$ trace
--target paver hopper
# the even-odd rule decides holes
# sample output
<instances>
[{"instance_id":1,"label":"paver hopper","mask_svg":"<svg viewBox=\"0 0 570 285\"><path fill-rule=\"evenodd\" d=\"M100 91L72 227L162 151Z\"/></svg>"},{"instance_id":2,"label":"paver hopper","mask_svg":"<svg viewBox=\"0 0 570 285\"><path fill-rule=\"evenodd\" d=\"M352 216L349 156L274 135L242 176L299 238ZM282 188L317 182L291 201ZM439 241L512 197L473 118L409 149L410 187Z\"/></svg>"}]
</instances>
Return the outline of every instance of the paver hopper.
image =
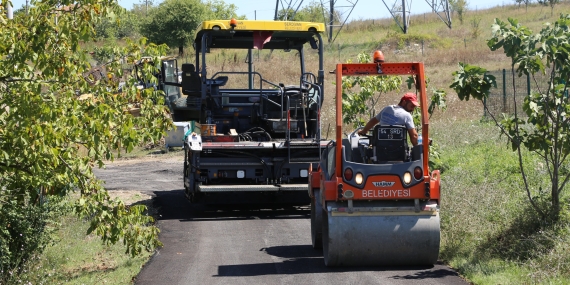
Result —
<instances>
[{"instance_id":1,"label":"paver hopper","mask_svg":"<svg viewBox=\"0 0 570 285\"><path fill-rule=\"evenodd\" d=\"M421 109L421 131L424 142L429 142L429 130L425 80L423 63L377 63L365 64L336 64L336 138L324 149L319 167L310 171L309 184L311 200L311 228L313 247L322 248L326 266L374 266L429 265L437 262L440 239L440 175L438 170L428 172L429 147L427 143L409 148L407 144L407 129L403 126L393 126L377 125L370 136L358 136L355 130L347 139L342 139L342 76L368 76L405 75L414 76Z\"/></svg>"}]
</instances>

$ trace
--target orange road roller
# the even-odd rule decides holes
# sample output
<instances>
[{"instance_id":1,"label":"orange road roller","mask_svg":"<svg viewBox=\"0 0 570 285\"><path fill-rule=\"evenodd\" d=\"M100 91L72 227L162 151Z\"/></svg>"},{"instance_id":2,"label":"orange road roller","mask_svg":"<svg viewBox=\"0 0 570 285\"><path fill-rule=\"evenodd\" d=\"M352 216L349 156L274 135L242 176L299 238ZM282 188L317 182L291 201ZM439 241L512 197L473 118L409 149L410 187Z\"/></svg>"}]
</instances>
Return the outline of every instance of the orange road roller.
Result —
<instances>
[{"instance_id":1,"label":"orange road roller","mask_svg":"<svg viewBox=\"0 0 570 285\"><path fill-rule=\"evenodd\" d=\"M423 63L388 63L378 61L374 63L349 63L336 65L336 137L322 151L320 164L309 172L309 195L311 199L311 232L313 248L322 249L326 266L392 266L431 265L437 262L440 243L440 173L437 169L430 172L428 165L429 157L429 143L412 146L408 144L408 131L404 125L377 125L366 135L361 136L355 131L346 138L342 138L342 76L381 76L392 75L411 76L415 79L416 92L420 106L421 123L415 127L422 134L423 142L430 142L428 107Z\"/></svg>"}]
</instances>

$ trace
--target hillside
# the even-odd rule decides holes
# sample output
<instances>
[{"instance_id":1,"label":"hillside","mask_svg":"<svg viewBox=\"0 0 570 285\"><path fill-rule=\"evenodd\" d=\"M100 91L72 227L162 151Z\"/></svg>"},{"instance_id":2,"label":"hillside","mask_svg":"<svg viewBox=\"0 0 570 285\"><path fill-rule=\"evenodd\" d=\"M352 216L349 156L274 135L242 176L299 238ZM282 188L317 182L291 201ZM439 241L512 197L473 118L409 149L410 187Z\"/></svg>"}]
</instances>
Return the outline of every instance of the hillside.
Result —
<instances>
[{"instance_id":1,"label":"hillside","mask_svg":"<svg viewBox=\"0 0 570 285\"><path fill-rule=\"evenodd\" d=\"M495 18L505 21L510 17L518 19L520 23L537 32L544 23L557 19L560 13L565 11L570 12L570 2L566 1L556 5L557 13L551 14L551 8L534 4L525 9L524 6L509 5L490 9L466 12L463 23L458 22L457 16L453 17L453 28L449 29L434 13L411 16L408 34L404 34L392 19L360 20L353 21L345 25L332 44L329 45L327 35L322 35L325 42L325 98L334 99L334 76L326 72L335 69L335 64L340 62L355 61L358 54L363 52L371 54L377 49L382 50L388 62L415 61L425 62L427 76L430 80L430 87L442 88L448 92L448 110L445 114L441 113L434 114L432 120L447 118L458 118L479 119L483 112L482 107L473 102L459 102L449 89L452 79L452 72L456 70L459 62L479 65L492 72L509 66L509 61L501 51L491 52L485 42L491 35L491 26ZM297 81L293 78L285 77L280 71L286 70L287 60L282 61L283 66L265 65L258 55L255 68L273 81L278 82L285 80ZM227 64L245 58L245 54L226 53L222 52L217 57L216 62L208 63L212 70L223 70ZM323 115L323 125L334 124L334 112L325 113ZM184 57L178 62L192 62L194 57L193 48L188 48ZM332 106L333 100L325 100L325 110ZM392 103L396 95L387 96L386 104ZM279 53L270 55L279 58Z\"/></svg>"},{"instance_id":2,"label":"hillside","mask_svg":"<svg viewBox=\"0 0 570 285\"><path fill-rule=\"evenodd\" d=\"M385 55L387 61L397 62L402 61L420 61L425 63L427 76L431 80L430 85L434 87L448 89L452 79L451 73L457 69L458 61L481 66L490 71L509 68L510 63L501 50L492 53L486 44L486 40L491 37L491 27L495 18L505 21L510 17L518 19L520 24L528 27L535 32L539 31L544 23L553 21L558 18L560 13L570 13L570 2L566 1L557 5L552 15L550 8L536 4L528 7L513 5L492 8L487 10L467 11L462 24L455 15L452 19L452 29L448 28L435 14L427 14L411 16L408 34L404 34L392 19L385 19L354 21L347 24L335 39L334 43L328 46L328 55L325 62L327 69L332 70L336 62L344 62L355 59L359 52L372 52L376 49L382 50ZM449 95L449 110L447 116L455 116L459 113L460 117L467 115L472 119L477 119L483 112L469 112L463 108L482 107L456 102L456 96ZM441 114L435 114L434 119L439 118Z\"/></svg>"}]
</instances>

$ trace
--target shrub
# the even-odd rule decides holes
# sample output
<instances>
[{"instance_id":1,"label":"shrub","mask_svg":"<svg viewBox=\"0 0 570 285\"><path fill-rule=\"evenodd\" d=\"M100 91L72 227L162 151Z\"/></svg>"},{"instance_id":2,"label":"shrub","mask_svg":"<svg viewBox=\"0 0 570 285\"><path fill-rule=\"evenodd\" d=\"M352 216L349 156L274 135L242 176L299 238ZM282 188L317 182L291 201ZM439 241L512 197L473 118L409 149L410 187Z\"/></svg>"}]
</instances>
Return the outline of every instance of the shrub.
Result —
<instances>
[{"instance_id":1,"label":"shrub","mask_svg":"<svg viewBox=\"0 0 570 285\"><path fill-rule=\"evenodd\" d=\"M0 283L8 283L19 274L25 263L36 254L40 254L50 241L50 235L53 229L48 225L52 224L53 218L57 216L62 206L58 197L52 197L48 200L42 201L33 201L28 197L20 197L19 199L28 200L23 203L15 200L17 199L3 199L10 196L4 194L10 190L3 190L4 193L0 196Z\"/></svg>"}]
</instances>

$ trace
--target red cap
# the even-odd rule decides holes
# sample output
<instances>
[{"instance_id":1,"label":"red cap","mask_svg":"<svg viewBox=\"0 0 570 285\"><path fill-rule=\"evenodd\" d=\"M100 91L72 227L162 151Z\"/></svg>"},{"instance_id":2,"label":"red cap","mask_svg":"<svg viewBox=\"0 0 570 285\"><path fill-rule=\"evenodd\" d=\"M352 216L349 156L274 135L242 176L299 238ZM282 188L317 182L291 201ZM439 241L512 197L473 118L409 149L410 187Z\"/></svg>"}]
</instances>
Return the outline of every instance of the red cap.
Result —
<instances>
[{"instance_id":1,"label":"red cap","mask_svg":"<svg viewBox=\"0 0 570 285\"><path fill-rule=\"evenodd\" d=\"M409 92L408 91L400 100L411 101L416 107L420 105L419 104L417 100L416 94Z\"/></svg>"},{"instance_id":2,"label":"red cap","mask_svg":"<svg viewBox=\"0 0 570 285\"><path fill-rule=\"evenodd\" d=\"M384 61L384 57L383 53L379 50L376 50L373 55L374 62L377 63L383 63Z\"/></svg>"}]
</instances>

